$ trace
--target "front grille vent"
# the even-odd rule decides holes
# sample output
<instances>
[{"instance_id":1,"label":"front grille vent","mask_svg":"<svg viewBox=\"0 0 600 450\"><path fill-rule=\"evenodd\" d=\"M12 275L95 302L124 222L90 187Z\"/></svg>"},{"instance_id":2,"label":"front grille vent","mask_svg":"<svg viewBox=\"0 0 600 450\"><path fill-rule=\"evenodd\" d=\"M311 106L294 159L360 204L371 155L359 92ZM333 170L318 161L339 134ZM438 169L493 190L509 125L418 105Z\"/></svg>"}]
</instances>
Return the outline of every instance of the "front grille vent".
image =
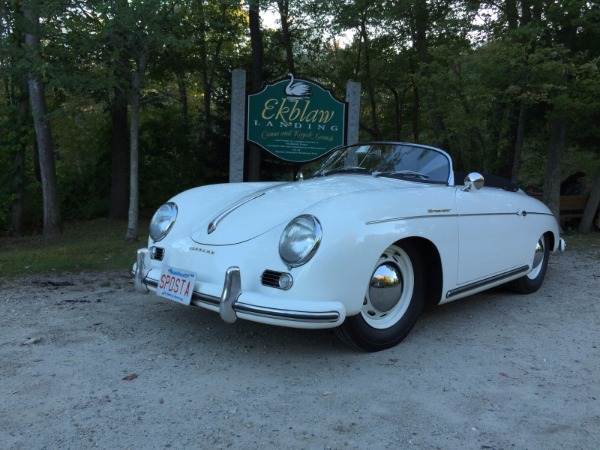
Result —
<instances>
[{"instance_id":1,"label":"front grille vent","mask_svg":"<svg viewBox=\"0 0 600 450\"><path fill-rule=\"evenodd\" d=\"M165 252L165 248L156 247L152 247L150 250L150 255L151 259L162 261L164 257Z\"/></svg>"},{"instance_id":2,"label":"front grille vent","mask_svg":"<svg viewBox=\"0 0 600 450\"><path fill-rule=\"evenodd\" d=\"M293 279L292 275L288 273L284 273L276 271L269 270L265 270L261 277L261 281L263 285L283 290L288 290L292 288L293 283Z\"/></svg>"},{"instance_id":3,"label":"front grille vent","mask_svg":"<svg viewBox=\"0 0 600 450\"><path fill-rule=\"evenodd\" d=\"M283 273L279 272L270 270L265 270L262 275L261 277L261 281L263 285L276 288L279 288L279 281Z\"/></svg>"}]
</instances>

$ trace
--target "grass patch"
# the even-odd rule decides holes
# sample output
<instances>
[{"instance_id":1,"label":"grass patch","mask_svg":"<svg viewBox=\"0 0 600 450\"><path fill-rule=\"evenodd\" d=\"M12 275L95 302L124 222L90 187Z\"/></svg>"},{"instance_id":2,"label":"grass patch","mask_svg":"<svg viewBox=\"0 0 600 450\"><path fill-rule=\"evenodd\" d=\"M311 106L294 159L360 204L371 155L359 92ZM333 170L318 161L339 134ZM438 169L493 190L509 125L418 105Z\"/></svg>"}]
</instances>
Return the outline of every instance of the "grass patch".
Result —
<instances>
[{"instance_id":1,"label":"grass patch","mask_svg":"<svg viewBox=\"0 0 600 450\"><path fill-rule=\"evenodd\" d=\"M146 245L148 232L148 221L141 222L138 231L140 241L136 243L127 243L124 238L128 222L105 219L99 219L91 221L63 224L63 234L57 239L45 239L40 235L29 236L20 238L0 238L0 272L3 278L15 277L33 274L60 272L95 271L127 271L134 262L137 249Z\"/></svg>"}]
</instances>

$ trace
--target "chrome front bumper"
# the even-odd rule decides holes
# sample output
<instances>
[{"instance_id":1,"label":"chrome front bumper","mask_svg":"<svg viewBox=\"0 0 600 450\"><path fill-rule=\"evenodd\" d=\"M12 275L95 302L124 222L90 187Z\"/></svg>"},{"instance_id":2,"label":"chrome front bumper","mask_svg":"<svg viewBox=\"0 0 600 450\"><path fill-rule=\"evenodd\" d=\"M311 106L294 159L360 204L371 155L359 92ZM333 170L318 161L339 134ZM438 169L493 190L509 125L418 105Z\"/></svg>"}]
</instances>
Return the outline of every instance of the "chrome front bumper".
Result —
<instances>
[{"instance_id":1,"label":"chrome front bumper","mask_svg":"<svg viewBox=\"0 0 600 450\"><path fill-rule=\"evenodd\" d=\"M566 249L566 243L564 239L562 238L560 238L557 250L561 252L561 253L565 251Z\"/></svg>"},{"instance_id":2,"label":"chrome front bumper","mask_svg":"<svg viewBox=\"0 0 600 450\"><path fill-rule=\"evenodd\" d=\"M298 328L331 328L340 325L343 321L345 316L343 306L339 305L331 310L321 311L295 310L284 309L247 303L239 300L242 295L241 276L239 267L232 266L226 271L222 294L218 297L199 292L195 288L192 297L191 304L213 310L218 310L222 319L228 323L234 323L238 317L259 322ZM146 263L150 251L146 248L137 250L137 260L129 274L134 278L136 291L148 292L150 288L156 288L159 280L149 277L150 271Z\"/></svg>"}]
</instances>

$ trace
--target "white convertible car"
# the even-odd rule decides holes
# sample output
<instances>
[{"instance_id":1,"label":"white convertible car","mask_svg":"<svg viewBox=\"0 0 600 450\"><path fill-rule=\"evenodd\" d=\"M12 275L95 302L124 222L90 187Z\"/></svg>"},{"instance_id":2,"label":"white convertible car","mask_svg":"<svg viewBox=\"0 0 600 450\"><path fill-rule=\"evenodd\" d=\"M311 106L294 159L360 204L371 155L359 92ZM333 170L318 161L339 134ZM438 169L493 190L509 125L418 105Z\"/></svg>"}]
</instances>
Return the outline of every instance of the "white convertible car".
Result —
<instances>
[{"instance_id":1,"label":"white convertible car","mask_svg":"<svg viewBox=\"0 0 600 450\"><path fill-rule=\"evenodd\" d=\"M267 324L301 328L334 328L342 340L367 351L377 351L396 345L410 332L424 306L449 302L509 282L520 293L536 292L544 280L550 253L565 247L555 218L544 204L511 186L494 185L475 172L455 183L451 157L439 149L415 144L386 142L354 145L334 150L308 179L292 182L235 183L205 186L182 192L160 207L151 221L148 247L139 249L132 273L137 288L186 305L194 305L218 312L226 323L244 319Z\"/></svg>"}]
</instances>

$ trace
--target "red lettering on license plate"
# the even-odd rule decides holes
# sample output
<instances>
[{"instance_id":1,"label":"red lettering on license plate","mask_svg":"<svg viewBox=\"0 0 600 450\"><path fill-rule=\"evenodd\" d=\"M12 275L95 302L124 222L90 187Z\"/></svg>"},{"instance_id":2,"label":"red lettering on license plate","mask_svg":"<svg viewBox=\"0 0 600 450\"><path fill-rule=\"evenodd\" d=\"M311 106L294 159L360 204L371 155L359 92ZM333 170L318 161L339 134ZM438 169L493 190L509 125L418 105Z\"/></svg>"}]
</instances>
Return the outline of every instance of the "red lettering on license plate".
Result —
<instances>
[{"instance_id":1,"label":"red lettering on license plate","mask_svg":"<svg viewBox=\"0 0 600 450\"><path fill-rule=\"evenodd\" d=\"M192 294L195 282L195 274L193 273L167 266L163 268L157 288L157 294L162 297L176 301L185 304L190 304Z\"/></svg>"}]
</instances>

